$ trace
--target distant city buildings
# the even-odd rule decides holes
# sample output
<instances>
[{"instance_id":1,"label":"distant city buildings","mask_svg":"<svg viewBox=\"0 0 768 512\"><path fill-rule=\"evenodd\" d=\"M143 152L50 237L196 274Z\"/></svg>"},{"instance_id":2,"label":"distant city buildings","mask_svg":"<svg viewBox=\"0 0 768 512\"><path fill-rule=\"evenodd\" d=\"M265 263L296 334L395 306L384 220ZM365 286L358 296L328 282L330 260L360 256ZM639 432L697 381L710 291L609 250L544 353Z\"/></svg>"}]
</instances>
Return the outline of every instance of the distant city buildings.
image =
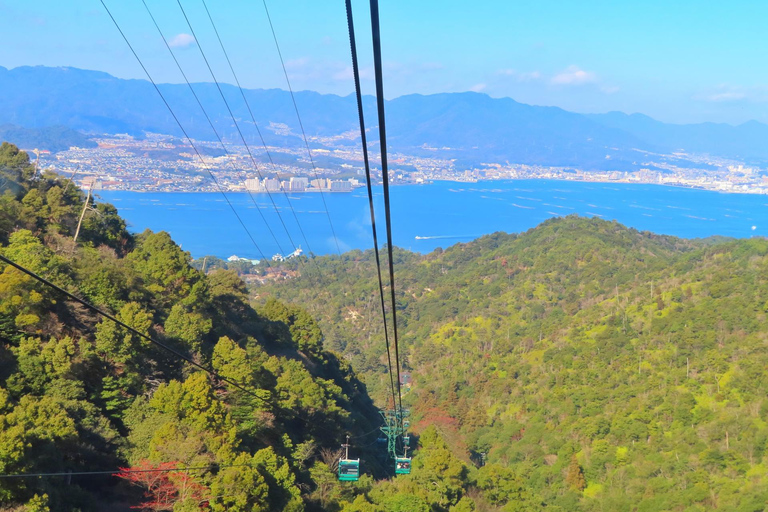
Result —
<instances>
[{"instance_id":1,"label":"distant city buildings","mask_svg":"<svg viewBox=\"0 0 768 512\"><path fill-rule=\"evenodd\" d=\"M278 254L273 255L272 260L278 262L285 261L299 256L304 252L299 245L296 250L286 256L284 256L278 253Z\"/></svg>"},{"instance_id":2,"label":"distant city buildings","mask_svg":"<svg viewBox=\"0 0 768 512\"><path fill-rule=\"evenodd\" d=\"M233 255L227 258L228 263L229 262L247 262L256 265L260 262L256 259L251 259L242 257L238 257L237 255Z\"/></svg>"},{"instance_id":3,"label":"distant city buildings","mask_svg":"<svg viewBox=\"0 0 768 512\"><path fill-rule=\"evenodd\" d=\"M348 181L332 181L330 184L330 192L350 192L352 189L352 184Z\"/></svg>"},{"instance_id":4,"label":"distant city buildings","mask_svg":"<svg viewBox=\"0 0 768 512\"><path fill-rule=\"evenodd\" d=\"M267 190L259 179L246 179L245 184L246 190L254 192L264 192Z\"/></svg>"},{"instance_id":5,"label":"distant city buildings","mask_svg":"<svg viewBox=\"0 0 768 512\"><path fill-rule=\"evenodd\" d=\"M350 192L356 187L360 186L359 180L353 179L345 180L317 179L311 181L306 177L291 177L290 179L281 181L278 178L250 179L245 180L245 187L247 191L260 193L263 192L278 192L280 191L289 192L328 191L333 192Z\"/></svg>"},{"instance_id":6,"label":"distant city buildings","mask_svg":"<svg viewBox=\"0 0 768 512\"><path fill-rule=\"evenodd\" d=\"M263 184L266 191L271 192L276 192L281 190L281 183L279 179L275 178L265 178Z\"/></svg>"},{"instance_id":7,"label":"distant city buildings","mask_svg":"<svg viewBox=\"0 0 768 512\"><path fill-rule=\"evenodd\" d=\"M335 163L327 168L317 167L312 178L301 175L307 173L306 151L301 148L269 147L270 153L281 156L269 167L270 177L242 179L243 170L252 169L252 162L245 147L230 147L229 157L206 158L206 163L200 161L190 144L163 134L147 134L142 140L126 135L112 135L94 139L98 148L73 148L54 154L40 153L40 168L53 170L70 178L83 189L158 192L214 192L220 187L225 191L305 193L318 192L349 192L366 183L359 177L364 173L362 157L358 149L349 148L348 140L355 135L351 132L341 137L310 137L311 142L326 146L312 151L334 158ZM645 183L706 189L734 193L768 194L768 169L752 167L731 159L678 152L669 155L646 153L638 156L637 170L597 170L554 166L491 162L470 166L462 165L453 159L441 157L441 151L452 148L427 148L433 155L393 154L389 177L391 185L426 184L436 181L451 181L463 183L516 179L547 179L601 182ZM207 141L193 141L200 148L220 148L218 143ZM373 168L370 173L373 183L381 183L381 170ZM216 182L207 175L209 171L215 175ZM275 176L293 176L281 179Z\"/></svg>"},{"instance_id":8,"label":"distant city buildings","mask_svg":"<svg viewBox=\"0 0 768 512\"><path fill-rule=\"evenodd\" d=\"M293 192L301 192L305 191L309 184L308 178L304 177L292 177L289 182L289 190Z\"/></svg>"}]
</instances>

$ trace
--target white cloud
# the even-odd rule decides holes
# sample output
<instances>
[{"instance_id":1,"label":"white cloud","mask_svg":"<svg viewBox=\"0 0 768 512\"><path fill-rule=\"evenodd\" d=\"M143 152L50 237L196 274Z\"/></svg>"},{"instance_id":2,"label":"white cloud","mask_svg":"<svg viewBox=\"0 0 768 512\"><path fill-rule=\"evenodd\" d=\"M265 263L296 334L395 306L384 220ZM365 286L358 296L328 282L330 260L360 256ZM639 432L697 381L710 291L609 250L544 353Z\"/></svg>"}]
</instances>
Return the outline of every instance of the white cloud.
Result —
<instances>
[{"instance_id":1,"label":"white cloud","mask_svg":"<svg viewBox=\"0 0 768 512\"><path fill-rule=\"evenodd\" d=\"M746 94L742 92L729 91L731 92L724 92L712 94L708 95L704 97L705 101L715 102L719 102L734 101L741 100L746 98Z\"/></svg>"},{"instance_id":2,"label":"white cloud","mask_svg":"<svg viewBox=\"0 0 768 512\"><path fill-rule=\"evenodd\" d=\"M726 84L721 84L717 86L693 95L694 100L717 103L744 101L756 103L763 103L768 102L768 87L764 86L742 86Z\"/></svg>"},{"instance_id":3,"label":"white cloud","mask_svg":"<svg viewBox=\"0 0 768 512\"><path fill-rule=\"evenodd\" d=\"M484 83L478 83L469 88L470 91L475 92L480 92L486 89L487 85Z\"/></svg>"},{"instance_id":4,"label":"white cloud","mask_svg":"<svg viewBox=\"0 0 768 512\"><path fill-rule=\"evenodd\" d=\"M524 72L520 72L514 69L509 68L507 69L502 69L498 70L496 74L501 76L505 76L514 78L518 82L528 82L541 79L541 73L538 71Z\"/></svg>"},{"instance_id":5,"label":"white cloud","mask_svg":"<svg viewBox=\"0 0 768 512\"><path fill-rule=\"evenodd\" d=\"M309 63L309 59L305 57L294 59L285 61L285 65L286 69L291 70L298 70L306 67Z\"/></svg>"},{"instance_id":6,"label":"white cloud","mask_svg":"<svg viewBox=\"0 0 768 512\"><path fill-rule=\"evenodd\" d=\"M353 68L350 66L348 66L343 69L332 74L331 78L336 81L350 81L354 80ZM359 69L360 79L363 80L370 80L374 78L373 68L368 67L364 67L366 68Z\"/></svg>"},{"instance_id":7,"label":"white cloud","mask_svg":"<svg viewBox=\"0 0 768 512\"><path fill-rule=\"evenodd\" d=\"M195 39L192 35L184 33L180 33L173 37L168 41L169 46L173 48L185 48L189 47L195 43Z\"/></svg>"},{"instance_id":8,"label":"white cloud","mask_svg":"<svg viewBox=\"0 0 768 512\"><path fill-rule=\"evenodd\" d=\"M597 77L593 72L585 71L574 65L571 65L561 72L557 74L551 79L551 83L557 85L581 85L593 83L597 82Z\"/></svg>"},{"instance_id":9,"label":"white cloud","mask_svg":"<svg viewBox=\"0 0 768 512\"><path fill-rule=\"evenodd\" d=\"M600 87L601 92L602 92L606 94L613 94L619 91L621 89L617 86L602 86L603 87Z\"/></svg>"}]
</instances>

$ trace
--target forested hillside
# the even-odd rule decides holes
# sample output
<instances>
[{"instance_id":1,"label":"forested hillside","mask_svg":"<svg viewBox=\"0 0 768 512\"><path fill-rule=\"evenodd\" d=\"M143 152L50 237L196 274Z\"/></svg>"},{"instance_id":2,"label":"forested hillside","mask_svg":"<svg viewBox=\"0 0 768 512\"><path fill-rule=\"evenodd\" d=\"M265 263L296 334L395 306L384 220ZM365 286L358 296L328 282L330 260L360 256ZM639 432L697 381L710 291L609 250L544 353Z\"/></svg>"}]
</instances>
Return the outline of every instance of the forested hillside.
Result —
<instances>
[{"instance_id":1,"label":"forested hillside","mask_svg":"<svg viewBox=\"0 0 768 512\"><path fill-rule=\"evenodd\" d=\"M375 440L378 414L348 364L323 347L323 336L316 323L303 309L271 301L254 311L249 305L244 284L233 271L218 270L205 275L189 266L189 257L164 232L130 235L111 204L95 204L87 211L76 246L72 239L85 198L79 189L51 174L36 178L28 156L10 144L0 146L0 242L3 255L112 314L131 327L215 370L218 376L242 384L244 391L184 363L161 348L49 289L8 264L0 265L0 510L58 511L115 509L237 511L327 509L327 493L334 491L334 509L372 485L370 475L342 490L333 472L344 435ZM365 470L385 472L373 456ZM24 477L39 473L56 473L64 476ZM122 477L110 475L125 467Z\"/></svg>"},{"instance_id":2,"label":"forested hillside","mask_svg":"<svg viewBox=\"0 0 768 512\"><path fill-rule=\"evenodd\" d=\"M550 220L522 235L495 234L424 255L395 250L396 289L404 365L414 381L403 399L412 409L417 431L441 432L454 455L467 463L474 487L470 491L478 510L689 511L720 510L751 512L765 510L768 499L768 321L768 240L689 240L647 234L604 220L568 217ZM386 363L372 252L356 252L317 261L328 278L323 287L312 286L306 281L281 282L252 289L259 302L275 296L289 303L309 304L326 336L326 346L343 353L379 400L386 399Z\"/></svg>"},{"instance_id":3,"label":"forested hillside","mask_svg":"<svg viewBox=\"0 0 768 512\"><path fill-rule=\"evenodd\" d=\"M637 232L612 222L574 217L551 220L522 235L496 234L425 255L394 251L402 356L413 381L404 391L418 439L411 474L394 477L377 441L378 414L368 393L385 408L388 380L372 253L355 251L300 266L304 276L251 290L254 308L236 272L218 269L202 274L165 232L131 235L111 204L90 204L75 244L73 238L86 196L56 175L35 176L27 155L4 143L0 149L0 253L107 311L140 332L213 369L219 379L188 365L154 344L58 294L9 265L0 265L0 511L176 510L247 511L281 510L470 512L531 510L637 511L765 510L768 493L768 374L768 240L686 240ZM346 433L365 473L357 483L339 483L333 471Z\"/></svg>"},{"instance_id":4,"label":"forested hillside","mask_svg":"<svg viewBox=\"0 0 768 512\"><path fill-rule=\"evenodd\" d=\"M381 419L365 388L343 357L324 346L324 334L306 309L262 296L255 310L249 303L246 287L233 270L215 269L204 274L191 266L189 257L163 232L131 235L112 205L90 202L75 244L73 239L86 196L67 181L49 173L37 177L27 155L6 142L0 148L0 254L124 321L135 333L59 294L8 264L0 264L0 512L129 511L219 511L472 512L484 499L474 467L455 456L438 428L425 428L411 444L417 452L413 473L392 479L394 466L377 440ZM361 459L362 476L358 482L339 482L335 473L345 435L351 435L351 457ZM209 375L149 341L161 343L214 373ZM291 280L297 287L318 285L316 274Z\"/></svg>"}]
</instances>

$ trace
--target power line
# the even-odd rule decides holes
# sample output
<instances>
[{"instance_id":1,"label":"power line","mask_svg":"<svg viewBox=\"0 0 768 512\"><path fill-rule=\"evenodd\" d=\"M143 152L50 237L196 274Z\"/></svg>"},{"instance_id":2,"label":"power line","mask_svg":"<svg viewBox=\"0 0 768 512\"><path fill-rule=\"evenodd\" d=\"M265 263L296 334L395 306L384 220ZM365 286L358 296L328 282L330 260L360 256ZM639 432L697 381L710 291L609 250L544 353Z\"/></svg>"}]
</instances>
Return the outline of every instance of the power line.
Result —
<instances>
[{"instance_id":1,"label":"power line","mask_svg":"<svg viewBox=\"0 0 768 512\"><path fill-rule=\"evenodd\" d=\"M386 225L388 257L392 311L396 368L398 372L397 385L400 410L402 411L402 397L399 373L400 366L399 359L398 337L393 259L393 249L390 208L388 163L387 158L386 134L381 51L378 0L370 0L371 19L376 89L376 96L378 112L381 161L382 165L383 189Z\"/></svg>"},{"instance_id":2,"label":"power line","mask_svg":"<svg viewBox=\"0 0 768 512\"><path fill-rule=\"evenodd\" d=\"M363 108L356 43L351 0L345 0L354 79L361 136L370 213L376 265L377 269L379 292L384 328L384 334L387 352L390 380L392 390L393 406L397 403L392 367L391 354L384 294L384 290L379 251L372 186Z\"/></svg>"},{"instance_id":3,"label":"power line","mask_svg":"<svg viewBox=\"0 0 768 512\"><path fill-rule=\"evenodd\" d=\"M99 1L105 9L110 18L151 83L165 105L181 131L190 144L200 160L203 166L211 178L256 248L264 261L270 266L269 262L251 234L241 217L237 212L222 188L213 174L210 170L204 159L171 107L145 66L118 23L107 6L104 0Z\"/></svg>"},{"instance_id":4,"label":"power line","mask_svg":"<svg viewBox=\"0 0 768 512\"><path fill-rule=\"evenodd\" d=\"M225 152L233 169L237 170L234 164L231 160L231 156L219 134L202 104L198 96L187 77L175 54L169 44L147 4L145 0L141 0L147 12L174 61L207 121ZM246 191L266 226L281 253L285 253L284 252L277 238L268 223L261 209L246 185ZM279 216L279 212L275 206L275 210ZM258 177L262 178L260 172Z\"/></svg>"},{"instance_id":5,"label":"power line","mask_svg":"<svg viewBox=\"0 0 768 512\"><path fill-rule=\"evenodd\" d=\"M121 321L111 314L103 310L55 284L43 277L11 260L0 253L0 260L6 263L43 284L55 290L85 307L90 310L106 318L134 334L166 351L178 359L182 360L190 365L207 373L213 377L222 381L266 403L270 403L265 399L256 393L246 388L238 382L220 375L213 369L198 363L188 356L165 344L143 333Z\"/></svg>"},{"instance_id":6,"label":"power line","mask_svg":"<svg viewBox=\"0 0 768 512\"><path fill-rule=\"evenodd\" d=\"M141 469L126 469L120 468L116 470L94 471L62 472L38 473L4 474L0 474L0 478L29 478L50 477L65 476L63 477L80 476L96 476L103 475L118 476L122 474L143 473L183 472L202 470L212 470L222 468L245 467L257 467L250 464L222 465L216 464L212 464L207 466L203 466L179 468L163 468Z\"/></svg>"},{"instance_id":7,"label":"power line","mask_svg":"<svg viewBox=\"0 0 768 512\"><path fill-rule=\"evenodd\" d=\"M213 79L219 93L233 122L240 137L255 168L260 175L255 159L235 117L216 77L201 44L181 3L181 0L176 0L178 4L186 22L194 38L197 43L197 47ZM287 235L292 246L296 250L297 246L294 242L278 209L271 194L267 191L271 201ZM311 252L309 245L307 249ZM305 238L305 243L308 243Z\"/></svg>"},{"instance_id":8,"label":"power line","mask_svg":"<svg viewBox=\"0 0 768 512\"><path fill-rule=\"evenodd\" d=\"M231 71L239 91L255 128L274 172L278 173L277 168L256 120L249 102L246 97L237 75L221 38L218 30L205 0L202 0L203 5L229 67ZM302 237L307 247L308 253L312 253L309 243L288 194L283 190L284 195L292 212Z\"/></svg>"},{"instance_id":9,"label":"power line","mask_svg":"<svg viewBox=\"0 0 768 512\"><path fill-rule=\"evenodd\" d=\"M312 168L315 178L318 179L317 171L308 142L294 94L280 48L279 44L266 1L262 1L280 61L296 114ZM339 256L341 256L341 252L338 240L322 190L321 189L320 193L334 240L336 245Z\"/></svg>"}]
</instances>

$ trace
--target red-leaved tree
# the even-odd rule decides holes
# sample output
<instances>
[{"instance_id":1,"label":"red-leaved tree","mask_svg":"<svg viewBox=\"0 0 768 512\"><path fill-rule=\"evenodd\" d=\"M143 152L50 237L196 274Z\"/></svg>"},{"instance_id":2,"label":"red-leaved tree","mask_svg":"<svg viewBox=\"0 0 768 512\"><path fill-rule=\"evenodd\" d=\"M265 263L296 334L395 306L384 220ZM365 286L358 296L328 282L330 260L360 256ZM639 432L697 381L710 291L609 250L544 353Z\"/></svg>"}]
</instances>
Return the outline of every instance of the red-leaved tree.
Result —
<instances>
[{"instance_id":1,"label":"red-leaved tree","mask_svg":"<svg viewBox=\"0 0 768 512\"><path fill-rule=\"evenodd\" d=\"M208 508L207 494L209 490L203 485L195 481L188 472L178 468L178 462L168 462L154 465L147 460L143 460L131 468L120 468L121 472L115 475L147 490L143 493L147 501L133 508L145 511L172 511L176 502L189 500L199 504L199 509L204 510Z\"/></svg>"}]
</instances>

